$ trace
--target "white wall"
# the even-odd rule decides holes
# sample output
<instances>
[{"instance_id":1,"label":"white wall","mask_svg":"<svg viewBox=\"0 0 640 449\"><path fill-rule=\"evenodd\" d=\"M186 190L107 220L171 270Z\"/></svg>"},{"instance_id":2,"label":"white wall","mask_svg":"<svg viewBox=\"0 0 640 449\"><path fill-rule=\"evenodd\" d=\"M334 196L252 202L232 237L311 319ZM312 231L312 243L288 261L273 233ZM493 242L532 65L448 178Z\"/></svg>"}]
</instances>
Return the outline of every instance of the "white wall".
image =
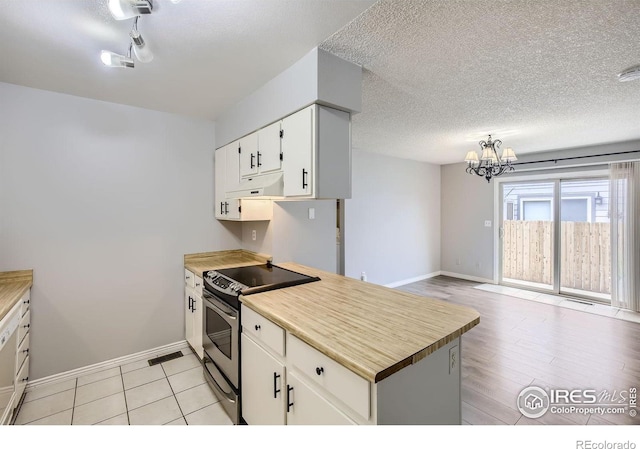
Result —
<instances>
[{"instance_id":1,"label":"white wall","mask_svg":"<svg viewBox=\"0 0 640 449\"><path fill-rule=\"evenodd\" d=\"M493 228L484 227L485 220L493 221L494 207L493 187L494 183L488 184L484 178L467 174L465 170L466 164L441 165L441 184L442 199L441 224L442 228L441 271L490 280L493 276Z\"/></svg>"},{"instance_id":2,"label":"white wall","mask_svg":"<svg viewBox=\"0 0 640 449\"><path fill-rule=\"evenodd\" d=\"M440 270L440 169L437 165L385 156L358 150L353 150L352 199L345 200L345 275L358 279L362 271L366 272L368 281L379 284L388 284L427 275Z\"/></svg>"},{"instance_id":3,"label":"white wall","mask_svg":"<svg viewBox=\"0 0 640 449\"><path fill-rule=\"evenodd\" d=\"M184 253L237 248L240 244L240 227L236 224L222 225L213 218L213 170L214 126L212 122L0 83L0 271L34 268L34 283L32 294L32 378L38 378L184 339L182 266Z\"/></svg>"},{"instance_id":4,"label":"white wall","mask_svg":"<svg viewBox=\"0 0 640 449\"><path fill-rule=\"evenodd\" d=\"M285 262L294 262L332 272L336 272L337 267L336 248L336 200L315 200L313 201L282 201L273 203L273 219L269 222L246 222L242 224L242 248L249 250L269 254L273 256L274 263ZM309 219L309 208L313 208L315 212L315 219ZM256 230L256 241L252 240L252 230Z\"/></svg>"},{"instance_id":5,"label":"white wall","mask_svg":"<svg viewBox=\"0 0 640 449\"><path fill-rule=\"evenodd\" d=\"M335 273L337 268L336 247L336 213L337 209L335 200L317 200L313 201L286 201L274 203L273 236L273 253L274 261L278 262L291 261ZM309 219L309 208L315 209L315 219Z\"/></svg>"}]
</instances>

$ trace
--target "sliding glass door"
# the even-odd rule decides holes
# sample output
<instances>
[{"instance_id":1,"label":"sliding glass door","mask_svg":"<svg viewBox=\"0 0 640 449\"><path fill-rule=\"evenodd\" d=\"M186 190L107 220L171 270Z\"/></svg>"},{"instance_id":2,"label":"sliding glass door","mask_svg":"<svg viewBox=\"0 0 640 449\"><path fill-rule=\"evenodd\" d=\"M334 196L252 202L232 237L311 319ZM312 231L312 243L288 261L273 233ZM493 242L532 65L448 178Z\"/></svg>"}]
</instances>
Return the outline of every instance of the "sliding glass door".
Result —
<instances>
[{"instance_id":1,"label":"sliding glass door","mask_svg":"<svg viewBox=\"0 0 640 449\"><path fill-rule=\"evenodd\" d=\"M611 296L611 263L608 180L603 178L590 179L541 181L501 183L500 282L533 289L589 298L609 303Z\"/></svg>"}]
</instances>

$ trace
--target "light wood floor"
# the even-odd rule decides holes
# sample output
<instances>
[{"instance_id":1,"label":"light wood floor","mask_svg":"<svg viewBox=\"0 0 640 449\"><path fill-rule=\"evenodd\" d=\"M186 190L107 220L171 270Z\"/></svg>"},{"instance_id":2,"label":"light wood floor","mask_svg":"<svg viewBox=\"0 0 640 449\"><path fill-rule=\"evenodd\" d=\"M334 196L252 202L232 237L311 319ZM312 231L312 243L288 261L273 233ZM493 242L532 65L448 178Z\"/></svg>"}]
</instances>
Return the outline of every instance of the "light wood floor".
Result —
<instances>
[{"instance_id":1,"label":"light wood floor","mask_svg":"<svg viewBox=\"0 0 640 449\"><path fill-rule=\"evenodd\" d=\"M613 415L546 414L539 419L528 419L519 412L516 405L517 396L524 387L531 385L552 388L572 389L577 388L616 391L627 390L635 385L640 391L640 324L534 302L475 289L477 283L443 276L433 278L404 286L399 289L425 296L439 298L476 309L481 315L481 323L462 337L462 417L465 424L640 424L640 417L631 418L629 414Z\"/></svg>"}]
</instances>

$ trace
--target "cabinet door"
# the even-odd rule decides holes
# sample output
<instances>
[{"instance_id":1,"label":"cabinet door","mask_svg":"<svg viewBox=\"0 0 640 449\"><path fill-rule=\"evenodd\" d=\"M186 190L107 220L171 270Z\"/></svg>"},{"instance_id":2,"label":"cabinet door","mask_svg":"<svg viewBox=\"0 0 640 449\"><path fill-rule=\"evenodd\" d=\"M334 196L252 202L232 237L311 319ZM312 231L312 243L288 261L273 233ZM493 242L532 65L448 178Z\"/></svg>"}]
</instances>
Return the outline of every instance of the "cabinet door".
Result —
<instances>
[{"instance_id":1,"label":"cabinet door","mask_svg":"<svg viewBox=\"0 0 640 449\"><path fill-rule=\"evenodd\" d=\"M195 348L194 333L195 332L194 325L192 306L195 299L195 295L192 289L186 288L185 291L185 338L191 346Z\"/></svg>"},{"instance_id":2,"label":"cabinet door","mask_svg":"<svg viewBox=\"0 0 640 449\"><path fill-rule=\"evenodd\" d=\"M192 309L192 345L201 360L204 354L203 347L203 309L202 298L196 292L193 296Z\"/></svg>"},{"instance_id":3,"label":"cabinet door","mask_svg":"<svg viewBox=\"0 0 640 449\"><path fill-rule=\"evenodd\" d=\"M281 139L280 135L281 129L281 122L277 122L258 131L258 156L257 161L260 173L266 173L281 170L281 161L280 157L281 151Z\"/></svg>"},{"instance_id":4,"label":"cabinet door","mask_svg":"<svg viewBox=\"0 0 640 449\"><path fill-rule=\"evenodd\" d=\"M255 425L281 425L285 424L285 404L283 399L286 394L283 365L243 333L241 339L242 411L243 417L248 424Z\"/></svg>"},{"instance_id":5,"label":"cabinet door","mask_svg":"<svg viewBox=\"0 0 640 449\"><path fill-rule=\"evenodd\" d=\"M284 196L307 196L313 194L312 185L314 173L312 169L314 132L313 131L313 121L314 105L283 119L282 126L284 133L282 141L284 181Z\"/></svg>"},{"instance_id":6,"label":"cabinet door","mask_svg":"<svg viewBox=\"0 0 640 449\"><path fill-rule=\"evenodd\" d=\"M231 191L237 189L240 183L240 154L238 150L239 145L237 141L224 147L226 160L225 167L226 165L225 174L225 191Z\"/></svg>"},{"instance_id":7,"label":"cabinet door","mask_svg":"<svg viewBox=\"0 0 640 449\"><path fill-rule=\"evenodd\" d=\"M251 134L240 139L239 144L241 150L240 153L240 176L244 178L258 174L257 154L258 150L258 136L257 131Z\"/></svg>"},{"instance_id":8,"label":"cabinet door","mask_svg":"<svg viewBox=\"0 0 640 449\"><path fill-rule=\"evenodd\" d=\"M226 157L226 147L222 147L215 151L214 164L214 176L215 202L214 207L215 213L215 217L220 219L225 217L225 194L226 190L225 183Z\"/></svg>"},{"instance_id":9,"label":"cabinet door","mask_svg":"<svg viewBox=\"0 0 640 449\"><path fill-rule=\"evenodd\" d=\"M285 400L288 400L291 405L287 405L287 424L296 425L345 425L356 424L333 405L302 381L295 372L288 371L287 376L287 391L285 391Z\"/></svg>"},{"instance_id":10,"label":"cabinet door","mask_svg":"<svg viewBox=\"0 0 640 449\"><path fill-rule=\"evenodd\" d=\"M239 199L225 199L225 219L232 220L239 220L241 217L241 208L240 210L241 203Z\"/></svg>"}]
</instances>

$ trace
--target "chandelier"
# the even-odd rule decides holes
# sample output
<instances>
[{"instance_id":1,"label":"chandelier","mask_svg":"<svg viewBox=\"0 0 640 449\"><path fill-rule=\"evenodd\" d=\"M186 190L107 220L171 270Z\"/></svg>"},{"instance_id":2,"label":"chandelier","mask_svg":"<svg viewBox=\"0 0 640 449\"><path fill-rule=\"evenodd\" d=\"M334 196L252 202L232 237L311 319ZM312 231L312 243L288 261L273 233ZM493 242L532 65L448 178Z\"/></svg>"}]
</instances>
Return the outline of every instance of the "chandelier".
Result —
<instances>
[{"instance_id":1,"label":"chandelier","mask_svg":"<svg viewBox=\"0 0 640 449\"><path fill-rule=\"evenodd\" d=\"M506 172L515 170L510 162L516 161L517 158L512 148L505 148L499 157L498 152L503 141L497 140L492 141L490 134L487 141L483 140L479 142L481 149L481 156L479 160L477 151L469 151L464 159L468 164L466 172L470 174L474 174L484 177L489 183L492 177L501 175Z\"/></svg>"}]
</instances>

